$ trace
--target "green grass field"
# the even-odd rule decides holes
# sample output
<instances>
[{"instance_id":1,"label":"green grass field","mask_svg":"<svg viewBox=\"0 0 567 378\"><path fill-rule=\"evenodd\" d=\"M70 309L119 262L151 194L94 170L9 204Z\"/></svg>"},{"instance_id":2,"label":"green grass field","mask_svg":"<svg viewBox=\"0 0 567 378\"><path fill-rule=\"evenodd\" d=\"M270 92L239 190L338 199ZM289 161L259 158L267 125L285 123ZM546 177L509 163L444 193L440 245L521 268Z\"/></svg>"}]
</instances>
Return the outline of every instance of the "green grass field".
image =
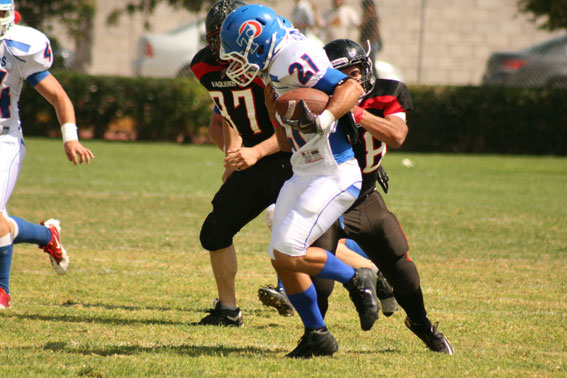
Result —
<instances>
[{"instance_id":1,"label":"green grass field","mask_svg":"<svg viewBox=\"0 0 567 378\"><path fill-rule=\"evenodd\" d=\"M326 321L341 346L335 357L302 361L283 359L283 355L293 349L303 330L298 315L286 319L256 300L259 286L276 282L267 253L269 234L261 216L250 224L234 239L240 261L236 287L246 326L240 329L190 326L200 319L217 295L207 253L202 250L198 239L201 223L210 210L210 201L221 182L222 153L209 146L86 141L97 157L89 166L74 167L65 160L61 141L29 138L26 162L8 208L10 213L35 222L52 217L62 220L62 238L72 260L68 275L56 276L46 255L35 246L19 245L14 249L11 286L12 308L0 313L0 377L61 376L111 377L124 376L198 376L361 377L390 376L567 377L567 158L544 157L437 155L390 153L383 162L391 178L391 192L384 196L389 207L397 215L410 242L410 255L419 268L428 314L451 341L457 353L453 357L431 353L403 324L403 310L386 319L382 315L370 332L361 332L356 312L343 287L335 287ZM402 158L410 158L416 165L408 169L401 165Z\"/></svg>"}]
</instances>

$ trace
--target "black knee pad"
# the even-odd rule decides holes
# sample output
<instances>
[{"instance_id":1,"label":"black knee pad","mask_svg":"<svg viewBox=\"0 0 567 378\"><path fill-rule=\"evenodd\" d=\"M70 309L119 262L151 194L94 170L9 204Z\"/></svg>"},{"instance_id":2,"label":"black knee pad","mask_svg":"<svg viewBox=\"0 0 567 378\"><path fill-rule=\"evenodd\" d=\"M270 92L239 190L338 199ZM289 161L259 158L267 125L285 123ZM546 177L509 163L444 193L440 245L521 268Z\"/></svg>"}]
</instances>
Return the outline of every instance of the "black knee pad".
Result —
<instances>
[{"instance_id":1,"label":"black knee pad","mask_svg":"<svg viewBox=\"0 0 567 378\"><path fill-rule=\"evenodd\" d=\"M205 220L202 226L200 234L200 241L203 248L209 251L213 251L225 248L232 245L233 235L226 231L226 228L224 224L218 220L214 213L210 213Z\"/></svg>"}]
</instances>

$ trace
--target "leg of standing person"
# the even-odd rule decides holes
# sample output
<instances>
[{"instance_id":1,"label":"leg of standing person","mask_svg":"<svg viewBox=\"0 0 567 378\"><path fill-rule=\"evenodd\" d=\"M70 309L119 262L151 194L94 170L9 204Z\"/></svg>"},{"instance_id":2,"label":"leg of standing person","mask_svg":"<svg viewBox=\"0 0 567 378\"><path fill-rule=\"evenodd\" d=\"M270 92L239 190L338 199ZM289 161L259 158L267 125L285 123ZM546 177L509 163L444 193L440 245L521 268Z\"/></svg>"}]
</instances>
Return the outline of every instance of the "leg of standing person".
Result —
<instances>
[{"instance_id":1,"label":"leg of standing person","mask_svg":"<svg viewBox=\"0 0 567 378\"><path fill-rule=\"evenodd\" d=\"M289 165L283 164L279 161L266 161L262 160L248 169L231 174L212 200L213 210L206 218L201 228L200 239L202 245L209 253L219 299L215 300L209 315L196 324L203 325L241 326L243 322L241 311L237 304L235 285L237 270L236 250L233 244L233 237L247 224L258 216L276 198L282 183L289 174Z\"/></svg>"}]
</instances>

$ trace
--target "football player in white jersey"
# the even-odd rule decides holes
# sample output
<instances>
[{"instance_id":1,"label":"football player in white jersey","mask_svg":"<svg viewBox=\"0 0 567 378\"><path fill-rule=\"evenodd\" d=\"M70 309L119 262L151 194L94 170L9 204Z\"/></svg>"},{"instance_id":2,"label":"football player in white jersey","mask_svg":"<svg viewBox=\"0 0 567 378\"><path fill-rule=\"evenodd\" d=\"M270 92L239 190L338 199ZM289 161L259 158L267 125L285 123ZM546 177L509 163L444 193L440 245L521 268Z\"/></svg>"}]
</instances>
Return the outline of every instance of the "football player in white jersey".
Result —
<instances>
[{"instance_id":1,"label":"football player in white jersey","mask_svg":"<svg viewBox=\"0 0 567 378\"><path fill-rule=\"evenodd\" d=\"M53 56L49 40L44 34L30 27L15 25L15 6L13 0L0 0L0 308L10 307L9 283L13 249L13 244L24 243L35 243L48 254L55 271L59 274L65 274L68 268L69 258L60 241L60 225L58 220L50 219L38 225L13 216L8 216L7 203L15 186L26 152L19 115L18 104L24 81L32 85L54 108L61 127L64 144L64 151L68 160L75 164L84 162L88 164L94 155L78 141L78 137L73 105L63 88L48 70L53 62Z\"/></svg>"},{"instance_id":2,"label":"football player in white jersey","mask_svg":"<svg viewBox=\"0 0 567 378\"><path fill-rule=\"evenodd\" d=\"M364 92L359 83L332 67L323 49L293 28L290 22L265 6L253 4L237 8L227 16L221 28L221 58L230 62L226 75L241 86L247 85L260 74L267 85L267 105L274 120L273 89L278 96L294 88L313 87L333 96L326 108L318 117L306 109L301 119L295 121L275 122L280 146L293 152L292 158L293 176L283 186L278 197L274 213L270 251L273 266L283 283L289 298L304 323L305 332L298 345L287 357L302 358L332 354L338 350L338 344L327 328L317 305L317 295L310 276L339 281L347 288L359 314L362 330L370 330L377 316L378 304L375 289L375 277L369 268L353 269L324 249L311 246L354 202L360 192L361 172L347 137L347 122L337 120L346 115L351 118L349 111Z\"/></svg>"}]
</instances>

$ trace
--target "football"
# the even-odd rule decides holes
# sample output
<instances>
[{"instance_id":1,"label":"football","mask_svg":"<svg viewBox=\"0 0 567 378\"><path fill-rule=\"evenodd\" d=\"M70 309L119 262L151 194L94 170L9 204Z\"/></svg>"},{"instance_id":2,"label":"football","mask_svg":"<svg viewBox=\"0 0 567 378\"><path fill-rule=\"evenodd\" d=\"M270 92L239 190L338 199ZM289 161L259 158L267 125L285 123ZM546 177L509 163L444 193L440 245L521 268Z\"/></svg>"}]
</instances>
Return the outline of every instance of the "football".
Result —
<instances>
[{"instance_id":1,"label":"football","mask_svg":"<svg viewBox=\"0 0 567 378\"><path fill-rule=\"evenodd\" d=\"M299 101L303 100L311 111L312 112L317 115L321 114L328 104L330 97L325 92L312 88L299 88L288 91L275 100L276 109L281 116L291 120L297 120L301 116L302 110L301 106L299 105Z\"/></svg>"}]
</instances>

